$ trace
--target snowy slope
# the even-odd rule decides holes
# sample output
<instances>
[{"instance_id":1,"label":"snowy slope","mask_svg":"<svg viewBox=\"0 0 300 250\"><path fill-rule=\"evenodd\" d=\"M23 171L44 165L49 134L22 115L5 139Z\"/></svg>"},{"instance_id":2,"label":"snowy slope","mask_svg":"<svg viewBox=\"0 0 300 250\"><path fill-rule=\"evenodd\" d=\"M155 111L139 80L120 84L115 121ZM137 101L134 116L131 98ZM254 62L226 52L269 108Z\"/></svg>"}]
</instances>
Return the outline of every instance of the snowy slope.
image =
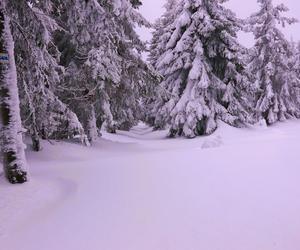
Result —
<instances>
[{"instance_id":1,"label":"snowy slope","mask_svg":"<svg viewBox=\"0 0 300 250\"><path fill-rule=\"evenodd\" d=\"M54 145L44 142L44 151L40 153L28 152L28 157L31 168L31 182L25 185L15 186L7 184L2 176L0 180L0 250L11 250L174 250L300 250L300 163L299 159L300 137L300 121L291 121L268 128L263 127L236 129L223 124L214 135L191 140L183 139L165 139L166 131L154 132L142 124L128 132L119 131L117 135L105 134L91 149L76 144L59 142Z\"/></svg>"}]
</instances>

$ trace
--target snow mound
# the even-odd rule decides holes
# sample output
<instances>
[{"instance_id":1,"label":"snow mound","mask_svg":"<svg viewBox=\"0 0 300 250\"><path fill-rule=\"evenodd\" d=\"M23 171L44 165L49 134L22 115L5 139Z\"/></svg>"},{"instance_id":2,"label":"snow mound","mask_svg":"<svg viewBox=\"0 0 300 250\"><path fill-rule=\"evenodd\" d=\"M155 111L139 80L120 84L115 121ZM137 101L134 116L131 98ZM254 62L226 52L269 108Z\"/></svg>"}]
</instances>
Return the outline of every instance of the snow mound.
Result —
<instances>
[{"instance_id":1,"label":"snow mound","mask_svg":"<svg viewBox=\"0 0 300 250\"><path fill-rule=\"evenodd\" d=\"M221 136L219 135L214 137L213 137L209 139L206 139L204 143L203 143L201 148L204 149L210 148L214 148L219 147L223 145L223 141Z\"/></svg>"}]
</instances>

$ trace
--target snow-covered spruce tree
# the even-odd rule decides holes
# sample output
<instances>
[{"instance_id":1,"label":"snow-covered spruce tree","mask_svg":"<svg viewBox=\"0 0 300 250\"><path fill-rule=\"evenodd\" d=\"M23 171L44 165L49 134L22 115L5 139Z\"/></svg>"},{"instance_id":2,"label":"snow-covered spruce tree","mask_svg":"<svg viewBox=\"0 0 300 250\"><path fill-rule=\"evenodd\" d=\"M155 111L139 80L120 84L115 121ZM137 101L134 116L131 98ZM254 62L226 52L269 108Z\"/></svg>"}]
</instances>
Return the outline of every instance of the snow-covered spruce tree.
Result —
<instances>
[{"instance_id":1,"label":"snow-covered spruce tree","mask_svg":"<svg viewBox=\"0 0 300 250\"><path fill-rule=\"evenodd\" d=\"M276 22L283 25L295 23L296 19L284 17L281 14L289 9L283 5L273 6L272 0L259 0L260 10L249 18L249 23L255 37L256 41L253 49L254 53L250 61L249 67L251 71L256 77L256 84L260 91L256 103L256 110L258 118L264 118L269 125L292 117L299 117L299 105L296 94L295 87L298 83L298 80L291 64L291 59L293 52L291 44L286 39L281 31L276 26Z\"/></svg>"},{"instance_id":2,"label":"snow-covered spruce tree","mask_svg":"<svg viewBox=\"0 0 300 250\"><path fill-rule=\"evenodd\" d=\"M7 9L12 21L13 31L13 35L15 42L15 50L18 57L16 58L18 81L21 99L21 106L23 125L27 128L32 140L34 150L39 151L41 148L39 138L60 139L76 136L80 136L83 141L85 137L83 129L76 116L56 95L55 90L60 83L60 75L64 69L58 65L58 51L53 43L52 35L55 30L59 29L58 25L52 17L53 5L52 0L38 1L21 1L13 0L8 2Z\"/></svg>"},{"instance_id":3,"label":"snow-covered spruce tree","mask_svg":"<svg viewBox=\"0 0 300 250\"><path fill-rule=\"evenodd\" d=\"M67 68L65 78L60 89L60 95L76 113L84 127L90 141L95 140L98 132L96 126L106 121L108 127L113 129L114 125L113 117L111 112L109 90L117 85L120 81L120 74L121 66L119 57L118 57L112 29L115 21L109 18L105 7L109 4L104 1L99 1L95 0L89 1L82 1L78 0L71 2L69 1L61 2L62 14L58 16L61 22L65 24L64 31L57 33L56 38L56 42L62 54L61 63Z\"/></svg>"},{"instance_id":4,"label":"snow-covered spruce tree","mask_svg":"<svg viewBox=\"0 0 300 250\"><path fill-rule=\"evenodd\" d=\"M167 44L174 30L174 25L173 25L178 13L176 12L178 4L178 0L167 0L166 4L164 6L165 11L161 17L157 19L155 23L154 24L154 30L152 33L152 37L149 50L149 55L148 59L151 64L151 65L155 67L158 60L158 59L164 51Z\"/></svg>"},{"instance_id":5,"label":"snow-covered spruce tree","mask_svg":"<svg viewBox=\"0 0 300 250\"><path fill-rule=\"evenodd\" d=\"M297 58L296 63L297 73L299 77L300 80L300 42L298 42L297 47Z\"/></svg>"},{"instance_id":6,"label":"snow-covered spruce tree","mask_svg":"<svg viewBox=\"0 0 300 250\"><path fill-rule=\"evenodd\" d=\"M291 45L291 49L292 53L289 57L288 66L289 64L289 71L290 79L294 79L291 86L295 94L297 99L296 103L299 104L298 107L300 112L300 44L299 42L297 43L292 40L290 43Z\"/></svg>"},{"instance_id":7,"label":"snow-covered spruce tree","mask_svg":"<svg viewBox=\"0 0 300 250\"><path fill-rule=\"evenodd\" d=\"M178 0L167 0L166 4L164 5L165 11L161 17L157 19L153 26L154 30L152 33L152 38L150 44L148 60L153 67L156 68L156 64L159 58L164 52L167 44L174 30L174 26L173 24L176 18L178 13L176 13L177 8L178 4ZM160 124L155 123L155 119L157 111L155 107L159 107L158 102L160 95L156 93L159 81L154 81L149 83L150 93L146 101L147 109L147 117L146 121L150 126L154 126L156 130L163 128L158 125ZM162 105L164 101L160 99L161 103Z\"/></svg>"},{"instance_id":8,"label":"snow-covered spruce tree","mask_svg":"<svg viewBox=\"0 0 300 250\"><path fill-rule=\"evenodd\" d=\"M300 79L300 43L299 41L296 45L295 43L295 63L294 61L295 65L295 68L298 79Z\"/></svg>"},{"instance_id":9,"label":"snow-covered spruce tree","mask_svg":"<svg viewBox=\"0 0 300 250\"><path fill-rule=\"evenodd\" d=\"M132 4L129 0L115 1L78 1L65 5L65 14L60 17L63 22L67 24L68 33L58 34L59 46L63 58L63 62L67 68L62 94L72 108L76 112L84 126L90 140L92 141L97 130L104 122L108 131L113 132L117 128L128 128L137 122L141 114L140 98L147 78L151 73L146 65L140 58L140 53L145 47L134 30L134 24L147 25L147 23L135 9L138 5L137 1ZM69 37L69 39L61 39L61 37ZM92 127L91 122L95 123Z\"/></svg>"},{"instance_id":10,"label":"snow-covered spruce tree","mask_svg":"<svg viewBox=\"0 0 300 250\"><path fill-rule=\"evenodd\" d=\"M237 31L241 29L241 21L229 10L224 7L221 0L184 0L179 3L176 11L178 14L170 29L172 33L166 45L165 50L155 63L156 68L164 78L158 89L157 104L153 107L156 114L155 124L159 127L170 125L170 137L181 135L191 138L200 135L209 134L215 131L217 127L217 120L221 120L233 126L239 127L248 122L250 107L248 97L254 90L250 83L245 66L245 49L237 42Z\"/></svg>"},{"instance_id":11,"label":"snow-covered spruce tree","mask_svg":"<svg viewBox=\"0 0 300 250\"><path fill-rule=\"evenodd\" d=\"M19 101L17 81L16 68L14 56L14 43L11 32L10 20L7 14L6 1L0 1L0 51L1 55L0 70L0 108L1 116L0 120L1 122L0 126L1 130L1 146L3 161L4 172L9 182L14 183L22 183L27 181L26 162L24 149L24 145L22 139L22 127L20 115Z\"/></svg>"},{"instance_id":12,"label":"snow-covered spruce tree","mask_svg":"<svg viewBox=\"0 0 300 250\"><path fill-rule=\"evenodd\" d=\"M131 6L127 1L123 1L123 6L120 10L120 13L114 13L117 17L117 26L121 30L117 33L124 34L117 39L119 40L118 47L118 51L122 61L121 81L115 96L117 98L112 98L111 104L116 123L116 127L118 128L127 130L134 125L136 125L139 120L145 120L147 108L146 103L147 98L152 94L151 84L158 82L159 77L152 67L146 63L141 58L141 54L146 48L145 44L140 39L135 30L135 25L150 27L150 24L134 9Z\"/></svg>"}]
</instances>

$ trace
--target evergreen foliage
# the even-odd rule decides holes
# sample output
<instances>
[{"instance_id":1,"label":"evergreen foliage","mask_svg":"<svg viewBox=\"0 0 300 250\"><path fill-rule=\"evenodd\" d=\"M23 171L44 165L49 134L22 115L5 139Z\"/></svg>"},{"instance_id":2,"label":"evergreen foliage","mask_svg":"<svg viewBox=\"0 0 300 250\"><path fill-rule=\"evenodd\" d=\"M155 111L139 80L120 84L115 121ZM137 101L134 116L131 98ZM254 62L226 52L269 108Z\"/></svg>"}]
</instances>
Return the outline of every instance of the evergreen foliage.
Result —
<instances>
[{"instance_id":1,"label":"evergreen foliage","mask_svg":"<svg viewBox=\"0 0 300 250\"><path fill-rule=\"evenodd\" d=\"M296 89L299 84L299 79L295 73L293 60L294 52L293 47L276 25L278 23L284 26L296 22L294 18L283 17L282 13L289 10L282 4L275 6L272 4L272 0L259 0L260 10L251 16L248 21L255 37L255 43L249 67L255 79L255 85L260 89L256 101L255 108L258 118L262 118L266 120L267 124L272 124L278 121L283 121L292 117L299 117L299 98Z\"/></svg>"},{"instance_id":2,"label":"evergreen foliage","mask_svg":"<svg viewBox=\"0 0 300 250\"><path fill-rule=\"evenodd\" d=\"M156 43L154 35L153 45L159 52L154 52L150 58L159 72L165 78L158 87L158 94L153 113L157 114L155 121L156 127L164 127L170 124L170 136L183 135L187 137L193 137L205 134L211 134L217 127L217 121L221 120L234 126L239 127L248 121L251 106L247 97L254 92L245 64L246 51L237 40L237 32L241 29L242 23L233 13L222 5L222 1L215 0L211 1L205 0L184 0L179 3L173 14L166 12L166 16L176 17L174 21L166 22L157 32L161 29L167 29L170 33L167 37Z\"/></svg>"}]
</instances>

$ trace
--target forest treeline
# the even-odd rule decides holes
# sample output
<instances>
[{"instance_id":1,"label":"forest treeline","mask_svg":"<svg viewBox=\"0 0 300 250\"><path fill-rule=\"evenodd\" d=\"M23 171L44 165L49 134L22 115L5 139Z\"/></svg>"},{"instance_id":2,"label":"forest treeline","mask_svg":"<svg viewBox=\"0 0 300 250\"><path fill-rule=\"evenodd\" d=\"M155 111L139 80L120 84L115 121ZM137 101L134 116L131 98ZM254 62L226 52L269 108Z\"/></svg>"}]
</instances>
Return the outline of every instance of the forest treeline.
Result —
<instances>
[{"instance_id":1,"label":"forest treeline","mask_svg":"<svg viewBox=\"0 0 300 250\"><path fill-rule=\"evenodd\" d=\"M258 0L260 10L245 20L241 20L219 0L167 0L164 13L154 24L150 24L139 12L141 0L0 0L0 47L1 145L5 175L11 183L21 183L27 180L26 163L22 133L31 137L33 151L41 150L41 139L61 140L75 138L88 146L99 137L101 128L113 133L117 130L128 130L142 120L157 129L169 129L169 137L182 136L189 138L213 133L217 128L219 119L238 128L264 119L268 125L291 118L300 118L300 47L297 43L287 40L278 25L294 24L297 20L283 15L288 9L283 5L273 5L271 0ZM238 31L253 32L255 39L254 48L246 49L238 39ZM138 25L154 29L150 46L142 41L136 31ZM148 61L143 60L142 53L149 51Z\"/></svg>"}]
</instances>

